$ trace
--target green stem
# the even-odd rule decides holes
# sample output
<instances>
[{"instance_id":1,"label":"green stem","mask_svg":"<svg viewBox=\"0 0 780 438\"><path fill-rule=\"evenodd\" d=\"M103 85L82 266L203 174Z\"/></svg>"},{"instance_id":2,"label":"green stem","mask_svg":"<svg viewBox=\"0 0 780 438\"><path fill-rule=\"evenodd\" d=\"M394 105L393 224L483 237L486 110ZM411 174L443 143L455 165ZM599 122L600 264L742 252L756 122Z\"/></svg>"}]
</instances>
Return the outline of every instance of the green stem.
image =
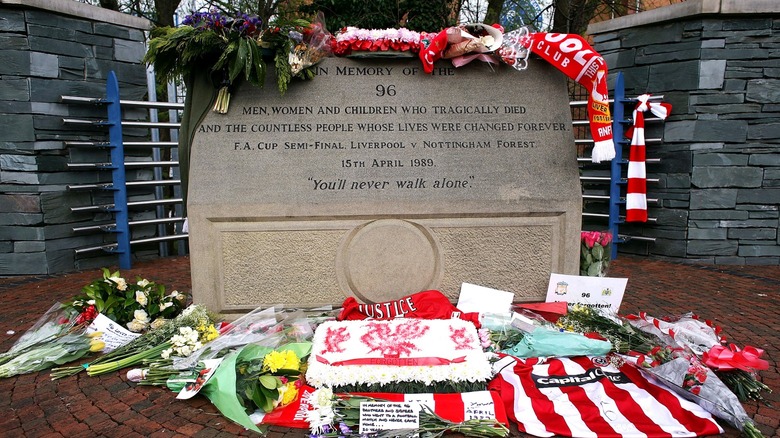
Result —
<instances>
[{"instance_id":1,"label":"green stem","mask_svg":"<svg viewBox=\"0 0 780 438\"><path fill-rule=\"evenodd\" d=\"M164 350L171 347L170 342L165 342L152 348L121 359L109 362L96 364L90 364L87 368L88 375L93 376L99 375L125 368L140 363L145 359L149 359L159 355Z\"/></svg>"}]
</instances>

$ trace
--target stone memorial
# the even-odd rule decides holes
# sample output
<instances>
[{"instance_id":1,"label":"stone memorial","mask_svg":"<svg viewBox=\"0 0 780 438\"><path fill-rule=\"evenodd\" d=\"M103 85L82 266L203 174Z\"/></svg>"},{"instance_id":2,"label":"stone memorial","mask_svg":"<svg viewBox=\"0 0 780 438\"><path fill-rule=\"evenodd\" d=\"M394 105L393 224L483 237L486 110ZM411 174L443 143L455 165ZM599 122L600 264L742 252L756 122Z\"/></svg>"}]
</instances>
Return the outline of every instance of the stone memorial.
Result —
<instances>
[{"instance_id":1,"label":"stone memorial","mask_svg":"<svg viewBox=\"0 0 780 438\"><path fill-rule=\"evenodd\" d=\"M317 76L311 81L295 81L282 97L270 75L262 89L243 84L232 96L228 115L209 112L195 131L191 151L188 209L194 301L226 314L246 312L257 307L278 304L307 307L341 303L350 295L362 302L385 302L422 290L439 289L455 303L462 282L514 292L516 301L544 300L550 272L574 274L578 273L581 196L565 77L545 62L532 60L527 71L475 62L456 69L447 62L438 62L432 75L425 75L417 59L328 58L316 66Z\"/></svg>"}]
</instances>

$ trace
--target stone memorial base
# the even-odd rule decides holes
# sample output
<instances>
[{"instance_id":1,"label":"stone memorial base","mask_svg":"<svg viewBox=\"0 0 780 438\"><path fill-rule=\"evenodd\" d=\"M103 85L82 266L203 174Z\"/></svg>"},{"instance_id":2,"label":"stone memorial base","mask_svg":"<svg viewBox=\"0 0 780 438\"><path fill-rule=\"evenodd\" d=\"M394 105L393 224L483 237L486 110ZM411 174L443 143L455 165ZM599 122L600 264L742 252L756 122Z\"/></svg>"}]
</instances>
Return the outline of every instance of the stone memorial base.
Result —
<instances>
[{"instance_id":1,"label":"stone memorial base","mask_svg":"<svg viewBox=\"0 0 780 438\"><path fill-rule=\"evenodd\" d=\"M553 68L537 60L523 73L509 67L473 63L458 69L440 62L432 75L424 75L417 60L328 58L319 65L315 80L292 83L286 95L280 97L270 77L262 90L243 85L233 94L228 115L209 113L198 128L192 143L188 208L194 301L221 313L242 313L257 307L281 304L298 307L339 305L350 295L363 302L387 301L420 291L436 288L456 302L461 283L466 282L514 292L516 301L544 300L550 272L573 274L578 273L581 196L565 79Z\"/></svg>"}]
</instances>

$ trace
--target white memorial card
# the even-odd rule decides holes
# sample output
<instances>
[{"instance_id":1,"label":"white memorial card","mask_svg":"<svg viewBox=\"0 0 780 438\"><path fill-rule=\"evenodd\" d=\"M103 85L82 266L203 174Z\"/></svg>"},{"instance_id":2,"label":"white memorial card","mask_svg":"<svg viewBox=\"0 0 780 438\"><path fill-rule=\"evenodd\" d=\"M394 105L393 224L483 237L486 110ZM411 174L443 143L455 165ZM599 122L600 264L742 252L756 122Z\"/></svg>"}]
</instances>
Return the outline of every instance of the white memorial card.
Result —
<instances>
[{"instance_id":1,"label":"white memorial card","mask_svg":"<svg viewBox=\"0 0 780 438\"><path fill-rule=\"evenodd\" d=\"M624 278L595 277L567 275L552 273L549 280L546 302L567 302L570 307L574 304L578 304L598 309L606 310L613 313L617 313L621 304L624 294L628 279Z\"/></svg>"},{"instance_id":2,"label":"white memorial card","mask_svg":"<svg viewBox=\"0 0 780 438\"><path fill-rule=\"evenodd\" d=\"M462 283L459 297L457 305L458 310L465 312L491 313L500 314L507 314L511 311L511 307L514 297L514 293L499 290L468 283Z\"/></svg>"},{"instance_id":3,"label":"white memorial card","mask_svg":"<svg viewBox=\"0 0 780 438\"><path fill-rule=\"evenodd\" d=\"M404 429L415 429L419 428L419 417L420 407L417 403L403 402L360 402L359 432L361 435L385 430Z\"/></svg>"}]
</instances>

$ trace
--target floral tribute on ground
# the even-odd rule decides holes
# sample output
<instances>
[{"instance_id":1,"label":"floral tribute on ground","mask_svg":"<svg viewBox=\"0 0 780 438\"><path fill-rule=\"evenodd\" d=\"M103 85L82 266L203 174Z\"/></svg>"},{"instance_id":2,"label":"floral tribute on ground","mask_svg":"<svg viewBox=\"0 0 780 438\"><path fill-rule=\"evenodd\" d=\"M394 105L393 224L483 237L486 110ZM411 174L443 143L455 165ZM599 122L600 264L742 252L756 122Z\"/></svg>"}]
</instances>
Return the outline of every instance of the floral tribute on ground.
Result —
<instances>
[{"instance_id":1,"label":"floral tribute on ground","mask_svg":"<svg viewBox=\"0 0 780 438\"><path fill-rule=\"evenodd\" d=\"M186 305L178 292L166 294L164 288L139 277L133 284L109 271L64 305L56 304L7 353L0 354L0 377L70 365L52 369L52 379L65 378L86 370L88 377L128 369L128 380L177 392L177 399L205 395L224 416L246 428L264 434L270 425L307 429L312 437L387 436L440 436L449 431L479 438L508 436L511 421L519 430L537 436L706 436L721 433L716 417L754 438L762 435L740 403L747 400L762 400L762 393L771 390L758 377L770 365L759 348L726 343L722 329L694 314L657 318L643 313L622 317L574 304L562 316L559 303L528 304L492 314L462 313L438 291L424 291L400 299L409 305L410 312L375 312L378 308L391 309L394 303L361 304L347 298L342 309L304 311L280 306L257 309L229 323L201 306L190 305L174 316L163 312ZM71 363L101 348L100 333L88 333L89 319L107 318L99 310L133 326L133 321L151 320L141 335L105 354L88 359L83 365ZM410 420L399 427L397 423L377 423L376 409L404 409ZM164 319L158 327L150 323L158 318L139 318L138 311ZM517 325L517 314L525 319Z\"/></svg>"}]
</instances>

